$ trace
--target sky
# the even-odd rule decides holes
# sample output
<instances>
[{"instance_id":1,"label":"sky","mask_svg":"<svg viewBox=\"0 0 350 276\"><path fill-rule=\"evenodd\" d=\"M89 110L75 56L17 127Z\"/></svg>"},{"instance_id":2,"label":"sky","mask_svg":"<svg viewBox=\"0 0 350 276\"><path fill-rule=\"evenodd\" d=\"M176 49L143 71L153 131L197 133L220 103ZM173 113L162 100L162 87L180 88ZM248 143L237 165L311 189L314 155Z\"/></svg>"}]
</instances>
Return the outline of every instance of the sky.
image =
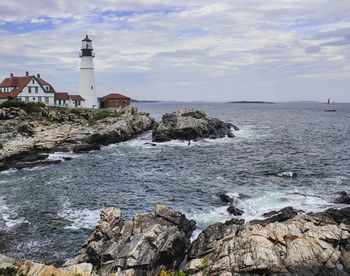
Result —
<instances>
[{"instance_id":1,"label":"sky","mask_svg":"<svg viewBox=\"0 0 350 276\"><path fill-rule=\"evenodd\" d=\"M350 102L350 0L342 0L152 0L50 0L15 0L0 2L0 79L6 78L11 73L22 76L26 70L33 74L39 73L59 91L67 91L72 94L78 94L81 41L87 33L93 42L96 84L99 97L115 91L140 100L213 101L259 100L266 101L299 101L303 100L324 101L329 98L337 102Z\"/></svg>"}]
</instances>

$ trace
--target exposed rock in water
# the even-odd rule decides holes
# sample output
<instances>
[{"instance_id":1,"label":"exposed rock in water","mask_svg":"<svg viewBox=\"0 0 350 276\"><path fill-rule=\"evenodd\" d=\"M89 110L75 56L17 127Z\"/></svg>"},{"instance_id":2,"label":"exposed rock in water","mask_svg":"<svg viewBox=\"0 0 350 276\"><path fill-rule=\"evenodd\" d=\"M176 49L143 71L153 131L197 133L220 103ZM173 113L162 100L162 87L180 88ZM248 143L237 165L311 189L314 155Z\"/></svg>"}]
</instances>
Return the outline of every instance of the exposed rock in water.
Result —
<instances>
[{"instance_id":1,"label":"exposed rock in water","mask_svg":"<svg viewBox=\"0 0 350 276\"><path fill-rule=\"evenodd\" d=\"M90 264L84 263L63 268L57 268L51 265L47 265L33 262L29 261L18 261L0 254L0 275L8 276L13 275L46 276L52 275L69 276L78 276L76 275L85 276L92 275L93 266Z\"/></svg>"},{"instance_id":2,"label":"exposed rock in water","mask_svg":"<svg viewBox=\"0 0 350 276\"><path fill-rule=\"evenodd\" d=\"M28 162L20 162L15 165L14 168L19 170L27 168L32 168L40 166L46 166L56 164L58 164L62 162L62 160L41 160L43 161L38 160L40 161Z\"/></svg>"},{"instance_id":3,"label":"exposed rock in water","mask_svg":"<svg viewBox=\"0 0 350 276\"><path fill-rule=\"evenodd\" d=\"M75 153L84 153L94 150L100 150L101 146L97 144L80 144L72 147L72 151Z\"/></svg>"},{"instance_id":4,"label":"exposed rock in water","mask_svg":"<svg viewBox=\"0 0 350 276\"><path fill-rule=\"evenodd\" d=\"M166 270L179 267L180 263L184 260L190 241L190 237L195 227L195 222L187 220L183 214L174 211L165 206L157 205L154 214L145 213L136 215L131 221L123 221L120 209L116 208L107 208L101 214L101 221L97 226L95 231L83 246L78 256L74 259L67 262L67 264L74 264L83 262L87 262L92 264L99 269L101 275L107 275L114 272L121 271L121 273L134 273L132 275L158 275L162 267Z\"/></svg>"},{"instance_id":5,"label":"exposed rock in water","mask_svg":"<svg viewBox=\"0 0 350 276\"><path fill-rule=\"evenodd\" d=\"M236 207L232 204L231 203L227 210L229 213L235 216L242 216L244 213L245 212Z\"/></svg>"},{"instance_id":6,"label":"exposed rock in water","mask_svg":"<svg viewBox=\"0 0 350 276\"><path fill-rule=\"evenodd\" d=\"M297 178L297 173L293 172L281 172L283 173L278 173L277 176L287 178Z\"/></svg>"},{"instance_id":7,"label":"exposed rock in water","mask_svg":"<svg viewBox=\"0 0 350 276\"><path fill-rule=\"evenodd\" d=\"M226 193L219 193L218 195L220 198L222 202L227 203L233 203L234 199L233 197Z\"/></svg>"},{"instance_id":8,"label":"exposed rock in water","mask_svg":"<svg viewBox=\"0 0 350 276\"><path fill-rule=\"evenodd\" d=\"M342 191L343 192L339 192L337 197L334 201L334 203L343 204L350 204L350 195L346 193L348 192Z\"/></svg>"},{"instance_id":9,"label":"exposed rock in water","mask_svg":"<svg viewBox=\"0 0 350 276\"><path fill-rule=\"evenodd\" d=\"M49 156L42 153L50 153L56 151L67 151L84 152L98 149L102 146L127 140L132 138L144 131L152 129L154 121L147 113L139 112L136 107L127 107L116 110L97 110L54 108L41 107L37 112L30 114L23 110L18 108L0 108L0 170L5 170L11 168L15 168L19 162L34 162L45 159ZM49 164L50 162L43 162L43 166ZM23 166L23 163L17 166Z\"/></svg>"},{"instance_id":10,"label":"exposed rock in water","mask_svg":"<svg viewBox=\"0 0 350 276\"><path fill-rule=\"evenodd\" d=\"M176 112L164 114L160 123L153 131L152 136L154 142L163 142L175 139L184 140L195 140L199 138L212 138L210 139L222 138L226 136L230 137L234 137L231 128L235 127L229 123L225 123L218 119L209 117L203 112L193 109L184 109Z\"/></svg>"},{"instance_id":11,"label":"exposed rock in water","mask_svg":"<svg viewBox=\"0 0 350 276\"><path fill-rule=\"evenodd\" d=\"M261 220L254 220L250 222L250 224L254 224L267 225L270 223L279 222L283 222L293 218L300 212L291 207L286 207L278 211L273 211L266 213L263 214L264 217L267 217L267 219Z\"/></svg>"},{"instance_id":12,"label":"exposed rock in water","mask_svg":"<svg viewBox=\"0 0 350 276\"><path fill-rule=\"evenodd\" d=\"M340 210L332 209L319 213L299 214L282 222L247 224L243 225L242 221L232 220L224 224L220 223L210 226L200 234L192 244L188 255L189 259L186 268L186 272L194 274L200 272L207 275L231 274L264 275L350 275L350 207Z\"/></svg>"}]
</instances>

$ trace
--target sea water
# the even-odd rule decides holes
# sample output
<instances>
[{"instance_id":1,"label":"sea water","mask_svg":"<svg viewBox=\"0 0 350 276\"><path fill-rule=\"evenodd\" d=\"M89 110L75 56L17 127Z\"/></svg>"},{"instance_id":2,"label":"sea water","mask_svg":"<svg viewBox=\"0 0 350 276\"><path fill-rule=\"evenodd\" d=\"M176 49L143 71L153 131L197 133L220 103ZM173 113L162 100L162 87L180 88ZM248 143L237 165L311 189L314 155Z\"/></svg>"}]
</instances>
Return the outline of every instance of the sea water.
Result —
<instances>
[{"instance_id":1,"label":"sea water","mask_svg":"<svg viewBox=\"0 0 350 276\"><path fill-rule=\"evenodd\" d=\"M102 209L109 206L116 206L122 209L124 218L130 218L136 213L153 211L156 203L166 204L196 220L198 229L195 234L210 224L232 218L226 211L227 205L221 202L218 193L226 192L235 198L235 204L245 212L242 218L249 220L260 218L263 213L289 206L306 211L320 211L333 207L344 207L331 203L336 191L350 191L350 104L339 104L335 113L324 113L323 105L318 103L258 104L198 103L145 103L136 105L159 121L164 113L187 107L193 107L238 126L241 130L233 132L237 137L212 140L206 139L198 142L174 141L154 145L144 144L151 141L151 132L146 132L127 142L111 145L87 154L55 153L49 157L55 159L73 158L60 164L18 171L14 170L0 173L0 213L6 221L6 231L0 232L0 252L9 256L59 264L68 258L75 256L83 242L93 231ZM292 179L277 177L280 172L296 172L298 177Z\"/></svg>"}]
</instances>

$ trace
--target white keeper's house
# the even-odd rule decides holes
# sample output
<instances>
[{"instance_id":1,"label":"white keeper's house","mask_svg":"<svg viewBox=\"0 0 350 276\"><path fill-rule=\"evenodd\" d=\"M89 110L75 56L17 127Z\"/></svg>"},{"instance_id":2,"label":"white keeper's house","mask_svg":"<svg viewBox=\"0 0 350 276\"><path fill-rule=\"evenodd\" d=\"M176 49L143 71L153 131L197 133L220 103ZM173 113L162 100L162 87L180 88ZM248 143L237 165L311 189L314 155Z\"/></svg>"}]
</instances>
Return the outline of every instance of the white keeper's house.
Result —
<instances>
[{"instance_id":1,"label":"white keeper's house","mask_svg":"<svg viewBox=\"0 0 350 276\"><path fill-rule=\"evenodd\" d=\"M11 72L10 77L6 78L1 82L0 87L0 103L12 98L27 102L41 102L49 106L74 107L81 107L85 99L78 95L70 95L66 92L57 92L51 84L41 78L40 74L34 75L29 75L29 72L25 72L25 76L14 76Z\"/></svg>"}]
</instances>

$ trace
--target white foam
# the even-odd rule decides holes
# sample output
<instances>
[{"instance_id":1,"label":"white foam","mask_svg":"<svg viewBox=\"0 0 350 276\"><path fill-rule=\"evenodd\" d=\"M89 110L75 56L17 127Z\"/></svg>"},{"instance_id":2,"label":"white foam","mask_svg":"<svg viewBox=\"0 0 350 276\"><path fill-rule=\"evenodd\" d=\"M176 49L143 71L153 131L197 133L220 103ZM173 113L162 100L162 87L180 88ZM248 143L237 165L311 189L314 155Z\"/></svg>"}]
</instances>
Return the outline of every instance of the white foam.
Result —
<instances>
[{"instance_id":1,"label":"white foam","mask_svg":"<svg viewBox=\"0 0 350 276\"><path fill-rule=\"evenodd\" d=\"M239 194L234 192L232 193L227 193L229 196L234 198L235 206L245 212L241 217L235 217L245 219L247 222L256 219L264 219L263 214L274 210L278 210L290 206L298 210L302 210L306 212L318 212L330 208L341 208L345 206L331 203L327 200L317 195L305 193L300 193L291 191L289 192L270 192L262 193L261 195L249 198L239 199ZM219 207L209 207L201 212L185 214L190 218L193 219L197 222L198 230L193 234L192 239L195 239L203 229L212 224L218 222L224 222L234 217L227 212L228 205L224 205Z\"/></svg>"},{"instance_id":2,"label":"white foam","mask_svg":"<svg viewBox=\"0 0 350 276\"><path fill-rule=\"evenodd\" d=\"M0 214L4 220L5 222L6 227L8 227L10 228L19 224L25 223L29 223L28 222L24 217L16 217L18 216L16 212L12 209L10 209L6 203L5 199L2 197L0 197Z\"/></svg>"},{"instance_id":3,"label":"white foam","mask_svg":"<svg viewBox=\"0 0 350 276\"><path fill-rule=\"evenodd\" d=\"M48 158L46 159L51 160L58 160L65 161L65 158L74 158L78 157L78 155L73 153L74 152L54 152L56 153L49 154Z\"/></svg>"},{"instance_id":4,"label":"white foam","mask_svg":"<svg viewBox=\"0 0 350 276\"><path fill-rule=\"evenodd\" d=\"M68 202L66 202L63 206L62 210L58 214L58 216L70 222L71 224L67 226L64 227L64 229L78 230L79 229L93 229L98 221L101 210L78 209L72 209L70 206L72 205Z\"/></svg>"},{"instance_id":5,"label":"white foam","mask_svg":"<svg viewBox=\"0 0 350 276\"><path fill-rule=\"evenodd\" d=\"M17 169L8 169L10 170L1 171L0 174L6 175L14 173L18 171Z\"/></svg>"}]
</instances>

